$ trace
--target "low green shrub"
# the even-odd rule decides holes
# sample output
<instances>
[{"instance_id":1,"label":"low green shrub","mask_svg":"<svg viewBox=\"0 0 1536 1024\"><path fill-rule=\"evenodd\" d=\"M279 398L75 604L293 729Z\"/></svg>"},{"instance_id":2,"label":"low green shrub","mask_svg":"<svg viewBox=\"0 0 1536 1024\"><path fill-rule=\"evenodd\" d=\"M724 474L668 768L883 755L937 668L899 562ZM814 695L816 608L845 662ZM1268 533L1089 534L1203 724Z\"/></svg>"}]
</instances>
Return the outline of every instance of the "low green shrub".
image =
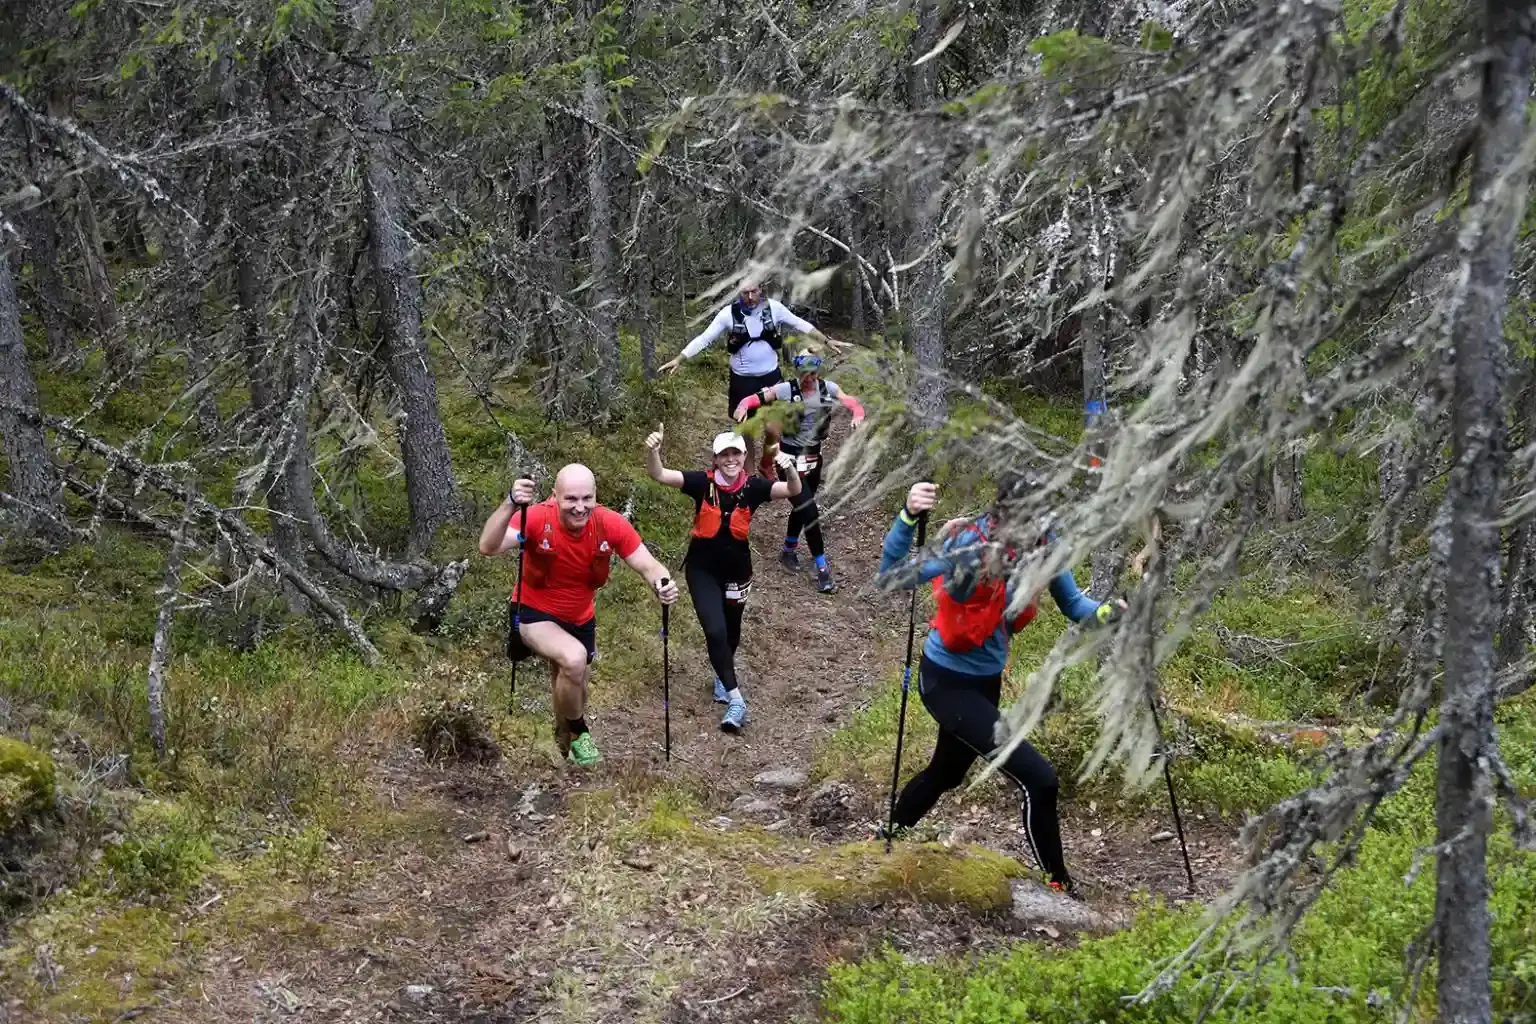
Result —
<instances>
[{"instance_id":1,"label":"low green shrub","mask_svg":"<svg viewBox=\"0 0 1536 1024\"><path fill-rule=\"evenodd\" d=\"M1198 968L1148 1003L1133 1005L1124 1001L1151 981L1168 958L1185 948L1202 927L1199 911L1146 907L1127 931L1062 950L1026 942L974 962L955 957L922 964L889 949L860 962L832 966L824 991L825 1019L843 1024L885 1024L889 1022L967 1024L1114 1022L1173 1022L1193 1020L1214 988L1200 980L1205 972ZM1434 904L1434 871L1425 870L1407 884L1417 845L1378 831L1368 837L1354 866L1341 872L1294 934L1293 955L1263 967L1239 999L1223 1004L1207 1020L1248 1024L1289 1024L1304 1020L1350 1024L1380 1021L1403 996L1403 953L1429 920ZM1536 858L1515 851L1506 835L1493 843L1494 1009L1499 1020L1528 1020L1536 1005L1532 980L1536 957ZM1434 997L1432 966L1416 1005L1415 1019L1429 1019Z\"/></svg>"},{"instance_id":2,"label":"low green shrub","mask_svg":"<svg viewBox=\"0 0 1536 1024\"><path fill-rule=\"evenodd\" d=\"M167 801L145 800L135 809L126 835L106 846L100 872L91 887L125 899L140 899L181 894L192 888L216 857L205 823L183 807Z\"/></svg>"}]
</instances>

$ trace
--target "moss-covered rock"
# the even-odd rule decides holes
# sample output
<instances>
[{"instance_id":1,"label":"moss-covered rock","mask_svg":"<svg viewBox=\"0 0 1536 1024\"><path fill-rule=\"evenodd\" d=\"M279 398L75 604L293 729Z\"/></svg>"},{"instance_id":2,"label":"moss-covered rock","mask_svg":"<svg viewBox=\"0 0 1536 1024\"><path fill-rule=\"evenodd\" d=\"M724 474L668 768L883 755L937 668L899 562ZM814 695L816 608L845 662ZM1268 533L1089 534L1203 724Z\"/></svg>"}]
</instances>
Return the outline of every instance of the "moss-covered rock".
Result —
<instances>
[{"instance_id":1,"label":"moss-covered rock","mask_svg":"<svg viewBox=\"0 0 1536 1024\"><path fill-rule=\"evenodd\" d=\"M879 842L858 842L819 851L799 862L766 867L750 866L748 871L766 892L809 892L826 904L859 904L897 896L930 903L963 905L975 912L1004 911L1012 906L1011 880L1032 875L1024 866L1012 858L978 847L947 847L937 843L901 844L887 856Z\"/></svg>"},{"instance_id":2,"label":"moss-covered rock","mask_svg":"<svg viewBox=\"0 0 1536 1024\"><path fill-rule=\"evenodd\" d=\"M55 792L55 769L52 759L45 753L18 740L0 736L0 835L7 833L29 819L46 811L52 806Z\"/></svg>"}]
</instances>

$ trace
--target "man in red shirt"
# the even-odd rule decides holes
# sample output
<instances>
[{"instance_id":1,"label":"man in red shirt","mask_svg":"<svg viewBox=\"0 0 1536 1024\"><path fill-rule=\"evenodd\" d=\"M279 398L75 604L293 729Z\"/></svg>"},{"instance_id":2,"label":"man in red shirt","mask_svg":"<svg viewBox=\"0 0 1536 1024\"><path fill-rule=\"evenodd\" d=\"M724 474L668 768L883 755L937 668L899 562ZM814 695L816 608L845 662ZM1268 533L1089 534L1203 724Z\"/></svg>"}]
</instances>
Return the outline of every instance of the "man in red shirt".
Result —
<instances>
[{"instance_id":1,"label":"man in red shirt","mask_svg":"<svg viewBox=\"0 0 1536 1024\"><path fill-rule=\"evenodd\" d=\"M584 768L602 760L584 720L591 661L595 654L595 591L606 584L615 553L650 584L663 604L672 604L679 591L666 570L645 547L635 529L623 516L597 503L595 477L586 466L571 463L557 473L552 498L536 504L533 480L517 479L510 494L485 523L479 543L479 551L490 558L516 548L522 539L511 522L519 505L529 505L521 598L520 634L527 647L554 668L555 737L562 753Z\"/></svg>"}]
</instances>

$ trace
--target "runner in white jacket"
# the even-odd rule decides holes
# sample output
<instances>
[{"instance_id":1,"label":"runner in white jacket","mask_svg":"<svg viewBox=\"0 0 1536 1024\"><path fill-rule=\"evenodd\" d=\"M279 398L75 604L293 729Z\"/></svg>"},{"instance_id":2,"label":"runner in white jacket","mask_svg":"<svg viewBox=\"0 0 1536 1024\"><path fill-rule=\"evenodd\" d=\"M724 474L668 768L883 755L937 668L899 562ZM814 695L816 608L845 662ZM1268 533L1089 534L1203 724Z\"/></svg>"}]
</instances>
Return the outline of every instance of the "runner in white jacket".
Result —
<instances>
[{"instance_id":1,"label":"runner in white jacket","mask_svg":"<svg viewBox=\"0 0 1536 1024\"><path fill-rule=\"evenodd\" d=\"M659 368L663 373L672 373L684 361L701 353L722 335L726 336L730 362L727 415L732 415L743 399L783 380L780 368L780 351L789 332L821 339L837 350L847 348L849 344L831 339L812 324L796 315L777 299L765 298L758 282L746 282L742 287L738 297L719 311L704 330L687 344L679 355ZM759 468L761 475L774 478L773 459L778 450L779 431L771 426L765 430L765 448ZM748 439L747 465L755 463L755 443Z\"/></svg>"}]
</instances>

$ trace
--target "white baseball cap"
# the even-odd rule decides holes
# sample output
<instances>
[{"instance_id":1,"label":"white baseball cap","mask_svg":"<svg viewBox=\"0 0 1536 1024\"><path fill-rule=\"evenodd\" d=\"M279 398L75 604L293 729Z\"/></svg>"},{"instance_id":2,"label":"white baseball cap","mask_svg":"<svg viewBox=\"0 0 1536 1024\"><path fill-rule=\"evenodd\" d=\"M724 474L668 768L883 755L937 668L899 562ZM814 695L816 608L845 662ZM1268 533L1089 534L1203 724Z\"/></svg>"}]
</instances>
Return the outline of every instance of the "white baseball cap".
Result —
<instances>
[{"instance_id":1,"label":"white baseball cap","mask_svg":"<svg viewBox=\"0 0 1536 1024\"><path fill-rule=\"evenodd\" d=\"M729 449L736 449L745 452L746 448L744 439L737 433L733 431L719 433L713 440L713 453L718 454Z\"/></svg>"}]
</instances>

